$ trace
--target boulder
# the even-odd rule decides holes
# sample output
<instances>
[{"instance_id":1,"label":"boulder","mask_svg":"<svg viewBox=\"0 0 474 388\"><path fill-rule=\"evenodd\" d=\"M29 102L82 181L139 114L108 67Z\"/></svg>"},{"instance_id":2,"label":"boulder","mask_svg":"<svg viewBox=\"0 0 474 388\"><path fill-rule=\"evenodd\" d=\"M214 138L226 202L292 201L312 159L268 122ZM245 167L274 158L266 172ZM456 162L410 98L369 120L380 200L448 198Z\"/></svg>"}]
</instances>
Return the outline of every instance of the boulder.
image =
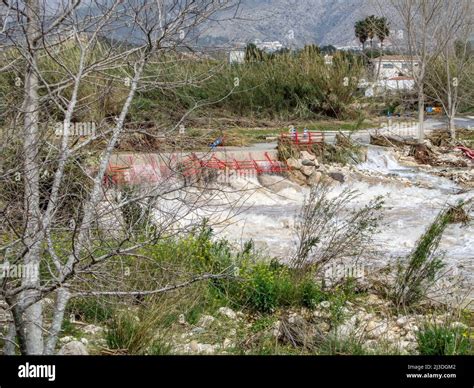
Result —
<instances>
[{"instance_id":1,"label":"boulder","mask_svg":"<svg viewBox=\"0 0 474 388\"><path fill-rule=\"evenodd\" d=\"M289 168L290 166L290 169L299 170L300 168L301 170L302 164L301 160L293 158L290 158L286 161Z\"/></svg>"},{"instance_id":2,"label":"boulder","mask_svg":"<svg viewBox=\"0 0 474 388\"><path fill-rule=\"evenodd\" d=\"M409 321L407 317L403 316L401 317L399 317L396 322L397 326L401 328L405 327L408 323Z\"/></svg>"},{"instance_id":3,"label":"boulder","mask_svg":"<svg viewBox=\"0 0 474 388\"><path fill-rule=\"evenodd\" d=\"M340 182L340 183L344 183L345 179L344 175L342 173L338 172L330 172L328 175L334 180Z\"/></svg>"},{"instance_id":4,"label":"boulder","mask_svg":"<svg viewBox=\"0 0 474 388\"><path fill-rule=\"evenodd\" d=\"M199 326L206 329L207 328L209 328L215 320L216 319L212 316L208 315L202 315L198 322L198 326Z\"/></svg>"},{"instance_id":5,"label":"boulder","mask_svg":"<svg viewBox=\"0 0 474 388\"><path fill-rule=\"evenodd\" d=\"M297 170L291 170L289 174L291 180L296 183L300 185L306 185L307 182L306 181L307 178L301 171Z\"/></svg>"},{"instance_id":6,"label":"boulder","mask_svg":"<svg viewBox=\"0 0 474 388\"><path fill-rule=\"evenodd\" d=\"M347 339L355 337L358 333L358 329L357 320L356 316L352 316L352 317L337 328L337 334L342 340Z\"/></svg>"},{"instance_id":7,"label":"boulder","mask_svg":"<svg viewBox=\"0 0 474 388\"><path fill-rule=\"evenodd\" d=\"M296 185L292 182L280 176L276 175L263 174L258 176L258 180L261 185L266 188L272 191L277 193L286 189L293 189L298 191L302 190L300 186Z\"/></svg>"},{"instance_id":8,"label":"boulder","mask_svg":"<svg viewBox=\"0 0 474 388\"><path fill-rule=\"evenodd\" d=\"M71 341L62 346L58 353L60 355L87 355L89 354L85 346L82 342L78 341Z\"/></svg>"},{"instance_id":9,"label":"boulder","mask_svg":"<svg viewBox=\"0 0 474 388\"><path fill-rule=\"evenodd\" d=\"M307 183L311 186L317 185L322 179L323 177L322 173L318 171L316 171L308 177Z\"/></svg>"},{"instance_id":10,"label":"boulder","mask_svg":"<svg viewBox=\"0 0 474 388\"><path fill-rule=\"evenodd\" d=\"M95 335L99 334L103 332L103 328L98 326L92 325L94 324L90 324L86 326L81 330L86 334Z\"/></svg>"},{"instance_id":11,"label":"boulder","mask_svg":"<svg viewBox=\"0 0 474 388\"><path fill-rule=\"evenodd\" d=\"M366 329L368 338L371 339L376 339L388 332L388 324L385 322L370 321L367 325Z\"/></svg>"},{"instance_id":12,"label":"boulder","mask_svg":"<svg viewBox=\"0 0 474 388\"><path fill-rule=\"evenodd\" d=\"M307 151L301 151L300 154L300 159L305 160L316 161L316 156L312 154Z\"/></svg>"},{"instance_id":13,"label":"boulder","mask_svg":"<svg viewBox=\"0 0 474 388\"><path fill-rule=\"evenodd\" d=\"M237 318L237 314L231 309L227 307L222 307L218 309L219 314L220 314L228 318L229 319L235 320Z\"/></svg>"},{"instance_id":14,"label":"boulder","mask_svg":"<svg viewBox=\"0 0 474 388\"><path fill-rule=\"evenodd\" d=\"M315 171L315 167L313 166L302 166L300 170L303 174L307 177L311 176Z\"/></svg>"},{"instance_id":15,"label":"boulder","mask_svg":"<svg viewBox=\"0 0 474 388\"><path fill-rule=\"evenodd\" d=\"M192 335L197 335L204 334L206 331L206 329L202 327L196 327L192 329L191 332Z\"/></svg>"},{"instance_id":16,"label":"boulder","mask_svg":"<svg viewBox=\"0 0 474 388\"><path fill-rule=\"evenodd\" d=\"M316 167L317 165L314 161L307 159L302 159L302 162L301 162L303 166L309 166Z\"/></svg>"},{"instance_id":17,"label":"boulder","mask_svg":"<svg viewBox=\"0 0 474 388\"><path fill-rule=\"evenodd\" d=\"M182 325L185 325L186 323L185 315L184 314L180 314L178 317L178 323Z\"/></svg>"}]
</instances>

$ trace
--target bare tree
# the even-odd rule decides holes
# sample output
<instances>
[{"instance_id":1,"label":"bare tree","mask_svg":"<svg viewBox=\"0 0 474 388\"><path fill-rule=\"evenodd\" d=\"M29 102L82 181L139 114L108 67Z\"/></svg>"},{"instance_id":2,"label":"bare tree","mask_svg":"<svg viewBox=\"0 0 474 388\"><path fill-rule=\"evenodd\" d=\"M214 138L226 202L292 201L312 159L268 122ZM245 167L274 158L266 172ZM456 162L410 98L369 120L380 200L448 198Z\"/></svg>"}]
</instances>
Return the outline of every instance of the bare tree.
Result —
<instances>
[{"instance_id":1,"label":"bare tree","mask_svg":"<svg viewBox=\"0 0 474 388\"><path fill-rule=\"evenodd\" d=\"M13 319L6 341L5 353L13 353L16 336L21 354L54 354L68 302L72 297L84 295L146 295L169 291L202 280L221 277L228 274L193 274L179 283L162 285L153 289L125 290L115 289L121 285L110 279L105 284L109 289L85 290L87 276L96 271L104 271L106 263L134 253L139 248L166 236L184 232L197 223L202 216L189 221L189 216L198 213L217 213L210 205L213 193L202 194L175 178L179 173L172 159L168 159L168 167L173 173L128 197L117 198L117 191L103 186L115 148L123 135L127 133L126 123L134 100L139 93L156 88L172 88L180 85L166 83L159 78L160 69L167 63L178 65L188 40L197 36L200 29L209 19L233 8L237 2L230 0L159 0L93 1L82 7L80 0L49 3L36 0L9 2L4 0L2 13L14 19L16 23L3 24L1 40L2 70L9 73L16 88L5 91L1 116L3 157L0 184L4 189L0 201L2 216L1 232L2 236L1 248L9 265L21 265L28 269L28 275L17 279L2 278L0 292L12 313ZM155 226L147 231L145 238L136 236L127 227L120 233L120 210L131 204L139 204L140 208L157 209L158 214ZM99 102L105 104L110 93L117 93L119 102L114 120L105 118L85 136L78 136L75 125L82 117L90 117L92 107ZM55 298L50 318L46 319L43 300L48 296ZM192 84L208 78L213 74L206 74L197 79L184 79L180 84ZM55 138L48 124L59 120L61 124ZM59 235L69 249L59 249L56 243ZM101 233L100 222L107 225L111 230ZM90 153L98 153L94 163L90 162ZM75 205L71 208L66 207L73 196ZM176 131L180 121L169 131ZM71 194L72 186L78 190Z\"/></svg>"},{"instance_id":2,"label":"bare tree","mask_svg":"<svg viewBox=\"0 0 474 388\"><path fill-rule=\"evenodd\" d=\"M418 103L418 141L423 142L425 134L424 127L426 94L425 87L428 68L436 60L456 34L462 22L459 17L459 12L454 12L459 6L459 2L443 0L391 0L390 7L382 9L387 13L393 13L402 28L403 34L398 39L394 41L395 45L405 58L406 62L411 63L412 67L408 73L414 78L416 87Z\"/></svg>"},{"instance_id":3,"label":"bare tree","mask_svg":"<svg viewBox=\"0 0 474 388\"><path fill-rule=\"evenodd\" d=\"M441 105L448 119L448 129L453 140L456 138L455 118L461 103L470 104L473 97L471 81L474 63L470 41L473 31L473 11L472 2L468 1L451 2L446 11L446 15L443 22L440 35L436 39L446 40L445 44L439 41L438 45L443 45L444 47L436 61L433 62L429 68L426 82L427 94Z\"/></svg>"}]
</instances>

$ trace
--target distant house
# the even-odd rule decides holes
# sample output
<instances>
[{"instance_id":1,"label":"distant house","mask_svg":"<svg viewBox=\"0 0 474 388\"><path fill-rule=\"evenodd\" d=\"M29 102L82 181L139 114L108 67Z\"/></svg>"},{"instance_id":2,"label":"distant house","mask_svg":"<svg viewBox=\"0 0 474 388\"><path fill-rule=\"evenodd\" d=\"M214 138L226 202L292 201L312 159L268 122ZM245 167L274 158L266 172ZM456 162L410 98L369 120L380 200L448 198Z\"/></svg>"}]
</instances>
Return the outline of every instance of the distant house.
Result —
<instances>
[{"instance_id":1,"label":"distant house","mask_svg":"<svg viewBox=\"0 0 474 388\"><path fill-rule=\"evenodd\" d=\"M229 52L228 60L230 64L243 64L245 61L245 53L246 55L245 49L234 49Z\"/></svg>"},{"instance_id":2,"label":"distant house","mask_svg":"<svg viewBox=\"0 0 474 388\"><path fill-rule=\"evenodd\" d=\"M270 53L281 50L284 47L283 44L278 41L263 41L263 42L257 39L254 42L254 43L258 49L268 53Z\"/></svg>"},{"instance_id":3,"label":"distant house","mask_svg":"<svg viewBox=\"0 0 474 388\"><path fill-rule=\"evenodd\" d=\"M326 65L332 65L333 63L333 56L331 55L326 54L325 56L324 54L324 61Z\"/></svg>"},{"instance_id":4,"label":"distant house","mask_svg":"<svg viewBox=\"0 0 474 388\"><path fill-rule=\"evenodd\" d=\"M413 77L401 76L395 76L397 77L393 77L386 80L380 81L387 88L385 89L396 90L410 90L414 88L415 82Z\"/></svg>"},{"instance_id":5,"label":"distant house","mask_svg":"<svg viewBox=\"0 0 474 388\"><path fill-rule=\"evenodd\" d=\"M419 62L414 58L409 56L395 55L386 55L384 56L372 59L370 63L370 70L375 81L365 91L366 96L370 96L379 95L387 91L408 91L413 89L415 85L414 72L418 70Z\"/></svg>"},{"instance_id":6,"label":"distant house","mask_svg":"<svg viewBox=\"0 0 474 388\"><path fill-rule=\"evenodd\" d=\"M377 79L379 81L393 79L397 77L413 77L413 72L418 70L419 62L412 57L399 55L386 55L381 57L372 59L371 64L373 74Z\"/></svg>"}]
</instances>

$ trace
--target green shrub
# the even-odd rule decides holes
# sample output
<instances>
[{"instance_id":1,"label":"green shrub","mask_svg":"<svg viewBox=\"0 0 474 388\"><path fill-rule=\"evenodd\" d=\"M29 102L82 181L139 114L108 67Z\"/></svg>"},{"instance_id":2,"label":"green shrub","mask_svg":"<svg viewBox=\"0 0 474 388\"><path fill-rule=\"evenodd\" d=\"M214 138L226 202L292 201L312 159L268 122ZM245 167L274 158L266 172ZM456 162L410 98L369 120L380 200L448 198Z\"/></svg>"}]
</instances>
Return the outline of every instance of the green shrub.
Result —
<instances>
[{"instance_id":1,"label":"green shrub","mask_svg":"<svg viewBox=\"0 0 474 388\"><path fill-rule=\"evenodd\" d=\"M61 330L61 334L64 335L72 336L76 336L80 334L80 332L71 320L67 318L66 317L63 321Z\"/></svg>"},{"instance_id":2,"label":"green shrub","mask_svg":"<svg viewBox=\"0 0 474 388\"><path fill-rule=\"evenodd\" d=\"M109 348L125 350L132 352L137 349L134 343L136 344L136 339L138 335L140 325L138 321L130 314L121 313L110 320L106 335L106 340Z\"/></svg>"},{"instance_id":3,"label":"green shrub","mask_svg":"<svg viewBox=\"0 0 474 388\"><path fill-rule=\"evenodd\" d=\"M404 262L399 262L397 273L397 278L393 295L394 301L397 307L410 307L424 299L430 288L436 281L441 270L445 265L442 260L442 256L438 254L438 248L442 235L453 218L448 209L444 209L438 215L419 240L413 251Z\"/></svg>"},{"instance_id":4,"label":"green shrub","mask_svg":"<svg viewBox=\"0 0 474 388\"><path fill-rule=\"evenodd\" d=\"M113 316L114 312L114 308L111 303L112 302L97 298L90 297L92 298L83 298L73 299L68 306L67 313L68 311L68 315L73 315L79 320L91 323L102 323L106 322Z\"/></svg>"},{"instance_id":5,"label":"green shrub","mask_svg":"<svg viewBox=\"0 0 474 388\"><path fill-rule=\"evenodd\" d=\"M328 294L328 298L330 305L331 321L333 325L338 325L342 323L346 317L344 315L344 309L346 302L354 299L355 295L355 284L353 279L349 278L343 284L339 285L333 289Z\"/></svg>"},{"instance_id":6,"label":"green shrub","mask_svg":"<svg viewBox=\"0 0 474 388\"><path fill-rule=\"evenodd\" d=\"M281 271L272 269L267 263L256 263L243 274L244 280L244 288L243 292L245 297L247 298L249 307L261 312L270 312L276 308L281 300L281 290L291 287L286 280L285 274Z\"/></svg>"},{"instance_id":7,"label":"green shrub","mask_svg":"<svg viewBox=\"0 0 474 388\"><path fill-rule=\"evenodd\" d=\"M459 328L452 328L445 326L427 325L417 333L417 340L419 352L422 355L464 355L472 352L472 348L470 342L468 333Z\"/></svg>"},{"instance_id":8,"label":"green shrub","mask_svg":"<svg viewBox=\"0 0 474 388\"><path fill-rule=\"evenodd\" d=\"M303 279L298 285L298 298L301 305L305 307L312 308L316 307L319 303L327 299L327 295L321 291L321 287L311 279Z\"/></svg>"},{"instance_id":9,"label":"green shrub","mask_svg":"<svg viewBox=\"0 0 474 388\"><path fill-rule=\"evenodd\" d=\"M235 281L226 281L219 284L220 293L228 299L230 303L239 308L248 309L262 313L270 313L278 308L293 306L294 307L306 307L313 308L321 301L327 299L327 295L321 291L320 287L309 274L301 278L301 274L290 268L275 261L266 261L262 258L258 259L246 259L239 263L239 280Z\"/></svg>"},{"instance_id":10,"label":"green shrub","mask_svg":"<svg viewBox=\"0 0 474 388\"><path fill-rule=\"evenodd\" d=\"M317 350L317 354L322 355L366 355L367 353L360 341L352 338L345 339L341 339L333 336L330 336L319 345Z\"/></svg>"},{"instance_id":11,"label":"green shrub","mask_svg":"<svg viewBox=\"0 0 474 388\"><path fill-rule=\"evenodd\" d=\"M161 338L156 339L156 333L159 326L159 317L154 311L141 311L143 316L136 315L130 311L121 311L116 314L109 322L106 334L106 340L109 348L124 351L129 354L146 354L151 351L158 352L165 350L165 344Z\"/></svg>"}]
</instances>

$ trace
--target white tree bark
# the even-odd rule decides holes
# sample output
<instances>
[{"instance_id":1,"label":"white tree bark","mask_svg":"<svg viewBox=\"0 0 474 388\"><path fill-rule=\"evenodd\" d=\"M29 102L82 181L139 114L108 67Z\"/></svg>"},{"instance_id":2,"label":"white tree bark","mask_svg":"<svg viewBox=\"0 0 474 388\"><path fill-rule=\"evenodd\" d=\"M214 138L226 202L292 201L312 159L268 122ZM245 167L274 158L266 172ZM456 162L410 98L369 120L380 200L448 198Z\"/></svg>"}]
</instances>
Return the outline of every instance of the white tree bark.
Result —
<instances>
[{"instance_id":1,"label":"white tree bark","mask_svg":"<svg viewBox=\"0 0 474 388\"><path fill-rule=\"evenodd\" d=\"M104 193L103 179L111 156L123 131L127 116L142 79L145 67L152 60L159 62L161 51L172 52L181 28L193 29L218 10L226 7L232 1L204 0L198 3L192 0L144 1L142 7L134 7L132 3L114 2L99 9L104 15L96 15L89 21L71 14L80 2L75 0L64 9L59 4L56 18L52 20L45 14L44 3L37 0L27 0L22 9L12 8L24 28L12 36L13 48L26 64L23 92L23 102L19 115L24 118L21 137L23 164L21 170L24 192L22 215L25 225L18 240L22 250L16 254L16 260L28 267L29 275L0 289L11 309L14 323L10 328L12 339L17 336L20 353L29 355L54 354L67 305L71 297L70 291L81 270L89 274L94 265L108 259L128 253L144 245L146 241L130 246L122 247L128 238L117 241L106 241L109 251L91 260L89 248L99 241L91 239L91 232L97 220L97 206ZM71 249L58 255L54 247L54 228L64 220L56 220L63 197L62 187L68 182L66 170L68 162L95 139L85 141L77 145L71 145L70 125L73 121L81 103L80 93L83 82L91 73L101 74L101 78L117 84L122 82L106 73L109 69L126 74L132 72L124 100L119 107L120 113L115 125L105 135L97 136L105 145L94 174L81 165L92 182L92 188L87 185L88 199L80 203L82 209L74 220L78 222L73 232L63 228L71 239ZM115 23L122 17L128 17L142 33L141 45L134 44L131 49L120 43L96 52L98 41L103 38L102 28L108 23ZM42 102L46 100L55 104L63 118L61 141L49 143L40 124L50 118ZM43 208L44 192L40 186L45 168L50 168L40 154L41 147L45 145L57 151L51 183L48 187L47 207ZM72 69L52 54L52 47L73 39L80 56ZM56 84L48 83L42 68L45 56L64 72L63 79ZM55 298L51 321L45 322L42 300L47 296ZM193 281L180 283L174 288L160 287L154 291L138 289L139 293L165 292L201 279L192 276ZM49 269L49 276L42 279L39 271L40 263ZM5 352L16 352L13 340L3 348ZM100 290L95 290L91 295L108 295ZM97 52L103 54L103 58L91 59ZM164 47L160 46L165 38L170 38ZM55 34L55 38L49 40L49 34ZM87 31L86 38L80 33ZM156 196L157 190L149 195ZM53 265L46 258L48 254ZM153 84L149 77L147 83Z\"/></svg>"},{"instance_id":2,"label":"white tree bark","mask_svg":"<svg viewBox=\"0 0 474 388\"><path fill-rule=\"evenodd\" d=\"M23 278L22 284L25 289L18 296L14 309L21 309L32 300L37 298L39 292L34 288L39 288L40 284L39 271L41 241L39 237L40 225L40 219L39 166L38 162L39 146L39 101L38 90L39 80L36 72L37 52L36 44L40 33L40 27L38 18L39 12L39 0L28 0L26 4L26 12L28 19L26 33L27 40L30 47L24 87L25 98L23 106L24 116L24 160L23 179L25 187L24 196L24 202L26 210L26 230L24 239L25 253L23 263L29 272L29 276ZM43 321L42 304L37 302L28 307L20 314L14 314L15 317L23 317L20 322L15 322L19 332L20 345L22 352L33 355L42 354L43 350L43 335L42 331Z\"/></svg>"}]
</instances>

